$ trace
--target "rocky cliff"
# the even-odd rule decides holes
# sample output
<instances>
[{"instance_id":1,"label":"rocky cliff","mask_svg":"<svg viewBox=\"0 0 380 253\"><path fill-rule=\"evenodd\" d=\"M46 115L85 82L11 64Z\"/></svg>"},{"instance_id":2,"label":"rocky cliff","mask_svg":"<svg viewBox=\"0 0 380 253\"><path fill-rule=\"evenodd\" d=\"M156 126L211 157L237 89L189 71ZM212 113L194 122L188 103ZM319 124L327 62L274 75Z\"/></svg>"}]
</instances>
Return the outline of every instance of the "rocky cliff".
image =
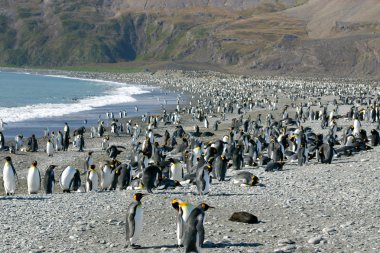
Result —
<instances>
[{"instance_id":1,"label":"rocky cliff","mask_svg":"<svg viewBox=\"0 0 380 253\"><path fill-rule=\"evenodd\" d=\"M380 22L379 17L380 3L372 0L355 1L325 0L182 0L92 0L74 1L52 0L2 0L0 7L0 64L20 66L42 66L46 67L103 63L134 62L170 62L177 64L219 66L230 71L243 73L268 72L279 74L285 73L310 74L316 73L343 76L377 76L380 72Z\"/></svg>"}]
</instances>

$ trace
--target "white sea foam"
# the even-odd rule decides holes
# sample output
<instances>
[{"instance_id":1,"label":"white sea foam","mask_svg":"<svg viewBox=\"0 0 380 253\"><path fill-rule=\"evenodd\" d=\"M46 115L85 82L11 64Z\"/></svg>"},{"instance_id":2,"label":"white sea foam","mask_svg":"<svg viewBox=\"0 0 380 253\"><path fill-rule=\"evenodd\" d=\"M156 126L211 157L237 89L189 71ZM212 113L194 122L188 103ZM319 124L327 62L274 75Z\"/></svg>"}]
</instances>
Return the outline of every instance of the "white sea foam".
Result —
<instances>
[{"instance_id":1,"label":"white sea foam","mask_svg":"<svg viewBox=\"0 0 380 253\"><path fill-rule=\"evenodd\" d=\"M124 83L108 81L68 77L64 76L51 76L54 77L77 79L94 82L98 82L99 84L112 85L109 92L107 92L101 96L97 96L85 98L72 103L60 103L56 104L50 103L45 103L30 105L19 107L0 107L0 118L4 120L4 122L17 122L39 118L45 118L61 116L73 113L91 110L98 107L116 104L129 103L136 101L137 100L131 96L139 94L150 93L150 91L132 85L128 85Z\"/></svg>"}]
</instances>

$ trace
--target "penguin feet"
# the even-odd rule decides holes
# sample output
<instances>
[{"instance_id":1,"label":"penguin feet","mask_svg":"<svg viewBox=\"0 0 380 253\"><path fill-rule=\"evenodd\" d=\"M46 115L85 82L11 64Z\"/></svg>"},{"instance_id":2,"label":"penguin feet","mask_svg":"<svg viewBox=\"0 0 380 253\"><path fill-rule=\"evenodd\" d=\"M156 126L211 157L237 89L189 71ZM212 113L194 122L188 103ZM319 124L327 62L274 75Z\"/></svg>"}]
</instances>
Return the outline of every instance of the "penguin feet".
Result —
<instances>
[{"instance_id":1,"label":"penguin feet","mask_svg":"<svg viewBox=\"0 0 380 253\"><path fill-rule=\"evenodd\" d=\"M132 244L129 246L133 249L137 249L141 248L141 245Z\"/></svg>"}]
</instances>

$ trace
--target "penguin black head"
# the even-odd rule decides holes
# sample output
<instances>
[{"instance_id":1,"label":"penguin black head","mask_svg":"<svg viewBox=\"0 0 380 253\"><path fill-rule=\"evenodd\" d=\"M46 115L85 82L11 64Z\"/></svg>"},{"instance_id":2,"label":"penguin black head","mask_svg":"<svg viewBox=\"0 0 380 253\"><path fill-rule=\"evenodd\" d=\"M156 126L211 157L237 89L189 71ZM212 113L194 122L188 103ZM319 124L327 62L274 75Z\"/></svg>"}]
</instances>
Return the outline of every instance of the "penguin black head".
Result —
<instances>
[{"instance_id":1,"label":"penguin black head","mask_svg":"<svg viewBox=\"0 0 380 253\"><path fill-rule=\"evenodd\" d=\"M178 211L179 211L179 201L177 199L173 199L172 202L172 207Z\"/></svg>"},{"instance_id":2,"label":"penguin black head","mask_svg":"<svg viewBox=\"0 0 380 253\"><path fill-rule=\"evenodd\" d=\"M88 154L90 157L93 153L93 151L89 151Z\"/></svg>"},{"instance_id":3,"label":"penguin black head","mask_svg":"<svg viewBox=\"0 0 380 253\"><path fill-rule=\"evenodd\" d=\"M32 164L32 166L36 167L37 165L37 161L33 161Z\"/></svg>"},{"instance_id":4,"label":"penguin black head","mask_svg":"<svg viewBox=\"0 0 380 253\"><path fill-rule=\"evenodd\" d=\"M212 171L212 165L207 165L207 169L210 174Z\"/></svg>"},{"instance_id":5,"label":"penguin black head","mask_svg":"<svg viewBox=\"0 0 380 253\"><path fill-rule=\"evenodd\" d=\"M57 167L57 165L49 165L48 169L49 167L49 169L53 169Z\"/></svg>"},{"instance_id":6,"label":"penguin black head","mask_svg":"<svg viewBox=\"0 0 380 253\"><path fill-rule=\"evenodd\" d=\"M139 201L140 203L141 199L147 194L137 193L133 195L134 200Z\"/></svg>"},{"instance_id":7,"label":"penguin black head","mask_svg":"<svg viewBox=\"0 0 380 253\"><path fill-rule=\"evenodd\" d=\"M94 165L96 164L92 164L91 166L90 164L90 169L93 170L94 170L96 166Z\"/></svg>"},{"instance_id":8,"label":"penguin black head","mask_svg":"<svg viewBox=\"0 0 380 253\"><path fill-rule=\"evenodd\" d=\"M253 175L251 180L251 184L252 186L257 185L258 181L259 183L259 178L257 176Z\"/></svg>"},{"instance_id":9,"label":"penguin black head","mask_svg":"<svg viewBox=\"0 0 380 253\"><path fill-rule=\"evenodd\" d=\"M6 156L8 157L5 157L5 159L7 162L11 162L12 161L10 156Z\"/></svg>"},{"instance_id":10,"label":"penguin black head","mask_svg":"<svg viewBox=\"0 0 380 253\"><path fill-rule=\"evenodd\" d=\"M198 207L204 211L206 211L211 208L215 208L211 206L210 206L205 203L201 203Z\"/></svg>"}]
</instances>

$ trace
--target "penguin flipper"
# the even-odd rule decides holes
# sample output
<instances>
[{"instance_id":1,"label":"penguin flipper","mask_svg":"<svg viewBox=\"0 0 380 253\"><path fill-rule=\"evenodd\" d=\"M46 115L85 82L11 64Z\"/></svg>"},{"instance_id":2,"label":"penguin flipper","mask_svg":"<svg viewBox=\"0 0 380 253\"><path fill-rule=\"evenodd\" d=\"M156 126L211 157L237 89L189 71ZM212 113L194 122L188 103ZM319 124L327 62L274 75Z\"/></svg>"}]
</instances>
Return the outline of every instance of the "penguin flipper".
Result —
<instances>
[{"instance_id":1,"label":"penguin flipper","mask_svg":"<svg viewBox=\"0 0 380 253\"><path fill-rule=\"evenodd\" d=\"M88 179L87 182L89 185L89 190L90 192L93 188L92 184L93 186L93 184L92 180Z\"/></svg>"},{"instance_id":2,"label":"penguin flipper","mask_svg":"<svg viewBox=\"0 0 380 253\"><path fill-rule=\"evenodd\" d=\"M199 245L197 245L197 248L201 248L203 245L204 240L205 236L204 226L203 225L204 217L202 215L198 215L197 220L197 222L196 227L199 238Z\"/></svg>"},{"instance_id":3,"label":"penguin flipper","mask_svg":"<svg viewBox=\"0 0 380 253\"><path fill-rule=\"evenodd\" d=\"M39 180L39 189L38 190L42 189L41 188L41 175L40 170L38 170Z\"/></svg>"},{"instance_id":4,"label":"penguin flipper","mask_svg":"<svg viewBox=\"0 0 380 253\"><path fill-rule=\"evenodd\" d=\"M201 183L202 188L202 192L205 190L206 186L206 181L204 179L204 173L205 173L203 169L202 174L201 181L202 185Z\"/></svg>"},{"instance_id":5,"label":"penguin flipper","mask_svg":"<svg viewBox=\"0 0 380 253\"><path fill-rule=\"evenodd\" d=\"M13 163L11 167L12 167L12 170L16 178L17 183L18 185L19 179L18 181L18 176L14 168Z\"/></svg>"},{"instance_id":6,"label":"penguin flipper","mask_svg":"<svg viewBox=\"0 0 380 253\"><path fill-rule=\"evenodd\" d=\"M126 237L128 243L131 237L132 238L134 236L135 228L135 219L136 211L138 204L134 205L128 213L127 215L126 224Z\"/></svg>"},{"instance_id":7,"label":"penguin flipper","mask_svg":"<svg viewBox=\"0 0 380 253\"><path fill-rule=\"evenodd\" d=\"M180 239L181 237L181 240L183 240L184 234L184 227L185 225L182 218L182 212L181 210L178 214L177 220L178 224L178 231L179 229L178 234Z\"/></svg>"},{"instance_id":8,"label":"penguin flipper","mask_svg":"<svg viewBox=\"0 0 380 253\"><path fill-rule=\"evenodd\" d=\"M70 182L69 185L68 190L70 191L74 181L74 177L73 177Z\"/></svg>"}]
</instances>

